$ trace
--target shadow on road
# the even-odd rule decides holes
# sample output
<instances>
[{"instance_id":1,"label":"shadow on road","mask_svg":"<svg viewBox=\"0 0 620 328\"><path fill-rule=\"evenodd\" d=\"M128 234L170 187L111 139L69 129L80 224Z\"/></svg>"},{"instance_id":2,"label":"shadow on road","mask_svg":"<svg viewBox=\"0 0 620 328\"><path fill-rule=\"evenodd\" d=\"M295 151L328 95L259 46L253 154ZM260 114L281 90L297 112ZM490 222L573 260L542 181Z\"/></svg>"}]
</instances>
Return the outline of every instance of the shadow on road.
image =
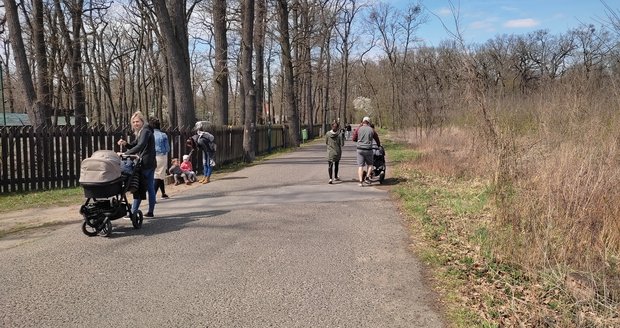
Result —
<instances>
[{"instance_id":1,"label":"shadow on road","mask_svg":"<svg viewBox=\"0 0 620 328\"><path fill-rule=\"evenodd\" d=\"M218 178L218 180L233 180L242 179L246 179L249 177L243 176L225 176L227 177Z\"/></svg>"},{"instance_id":2,"label":"shadow on road","mask_svg":"<svg viewBox=\"0 0 620 328\"><path fill-rule=\"evenodd\" d=\"M231 211L225 210L211 210L209 211L195 212L183 214L183 216L161 216L151 219L145 219L141 229L134 229L132 225L113 226L113 232L109 238L116 238L139 235L147 236L178 231L182 229L190 223L196 221L203 219L215 217L229 213Z\"/></svg>"}]
</instances>

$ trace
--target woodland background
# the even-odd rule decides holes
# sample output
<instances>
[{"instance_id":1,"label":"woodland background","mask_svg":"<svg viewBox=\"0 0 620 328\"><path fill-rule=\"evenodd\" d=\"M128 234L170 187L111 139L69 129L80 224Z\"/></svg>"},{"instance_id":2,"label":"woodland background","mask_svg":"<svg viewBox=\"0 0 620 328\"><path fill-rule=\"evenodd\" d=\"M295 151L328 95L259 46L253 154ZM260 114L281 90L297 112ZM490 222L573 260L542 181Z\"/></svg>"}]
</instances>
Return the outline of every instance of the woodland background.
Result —
<instances>
[{"instance_id":1,"label":"woodland background","mask_svg":"<svg viewBox=\"0 0 620 328\"><path fill-rule=\"evenodd\" d=\"M135 1L32 0L25 2L5 0L0 32L3 108L6 112L27 112L33 125L54 125L58 116L74 116L76 125L113 127L128 126L130 114L137 110L161 119L167 127L190 128L196 120L206 120L215 125L244 125L244 159L251 162L255 156L253 126L260 124L287 124L290 145L300 145L300 125L326 124L334 120L355 123L368 114L379 128L408 132L409 141L427 150L425 161L434 156L436 165L427 166L438 174L458 178L473 178L487 180L494 210L489 228L495 242L491 257L495 261L518 264L531 274L580 272L596 293L588 302L618 318L620 234L620 152L620 10L602 2L606 8L599 25L580 25L557 35L543 29L523 35L499 35L481 44L466 43L459 31L457 10L453 7L456 24L446 26L452 37L432 48L421 42L417 30L429 17L422 3L413 2L404 11L384 3L349 0Z\"/></svg>"}]
</instances>

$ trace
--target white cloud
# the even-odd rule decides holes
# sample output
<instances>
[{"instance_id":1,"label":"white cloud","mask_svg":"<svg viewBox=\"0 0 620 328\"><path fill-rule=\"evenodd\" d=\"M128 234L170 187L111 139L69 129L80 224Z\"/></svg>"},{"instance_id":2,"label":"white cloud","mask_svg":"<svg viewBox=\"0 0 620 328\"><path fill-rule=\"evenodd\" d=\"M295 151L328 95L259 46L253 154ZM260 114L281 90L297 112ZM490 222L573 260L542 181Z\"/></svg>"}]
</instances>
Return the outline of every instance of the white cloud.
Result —
<instances>
[{"instance_id":1,"label":"white cloud","mask_svg":"<svg viewBox=\"0 0 620 328\"><path fill-rule=\"evenodd\" d=\"M536 26L540 24L537 20L529 18L527 19L520 19L510 20L504 23L504 27L513 28L527 28Z\"/></svg>"},{"instance_id":2,"label":"white cloud","mask_svg":"<svg viewBox=\"0 0 620 328\"><path fill-rule=\"evenodd\" d=\"M469 25L470 28L475 29L487 29L492 28L492 24L490 22L486 21L475 21L470 24Z\"/></svg>"},{"instance_id":3,"label":"white cloud","mask_svg":"<svg viewBox=\"0 0 620 328\"><path fill-rule=\"evenodd\" d=\"M445 17L448 16L452 16L452 11L447 7L443 7L437 10L437 15Z\"/></svg>"}]
</instances>

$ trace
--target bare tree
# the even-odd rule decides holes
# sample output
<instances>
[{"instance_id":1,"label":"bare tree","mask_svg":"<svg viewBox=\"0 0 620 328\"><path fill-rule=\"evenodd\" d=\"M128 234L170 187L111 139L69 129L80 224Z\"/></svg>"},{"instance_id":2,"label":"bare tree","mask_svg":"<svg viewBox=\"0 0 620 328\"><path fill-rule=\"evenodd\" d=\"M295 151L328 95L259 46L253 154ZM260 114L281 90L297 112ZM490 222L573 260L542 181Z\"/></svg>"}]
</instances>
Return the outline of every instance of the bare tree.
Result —
<instances>
[{"instance_id":1,"label":"bare tree","mask_svg":"<svg viewBox=\"0 0 620 328\"><path fill-rule=\"evenodd\" d=\"M185 2L181 1L174 1L167 4L165 0L152 0L153 4L158 21L157 20L162 39L162 43L167 55L168 73L174 95L174 101L176 108L177 118L178 122L171 122L172 125L176 125L180 127L188 127L193 126L195 119L195 112L191 82L190 65L188 45L187 20L189 15L186 11Z\"/></svg>"},{"instance_id":2,"label":"bare tree","mask_svg":"<svg viewBox=\"0 0 620 328\"><path fill-rule=\"evenodd\" d=\"M228 101L228 91L229 87L228 82L229 77L228 62L228 48L226 10L226 0L213 0L213 23L215 46L214 88L215 106L218 113L218 124L224 125L229 123L228 112L229 112Z\"/></svg>"},{"instance_id":3,"label":"bare tree","mask_svg":"<svg viewBox=\"0 0 620 328\"><path fill-rule=\"evenodd\" d=\"M254 34L254 0L244 0L242 6L242 32L241 71L242 82L244 93L242 96L244 99L244 106L243 111L245 112L244 131L243 145L244 151L244 162L252 162L255 157L255 144L256 106L255 93L252 72L253 38Z\"/></svg>"},{"instance_id":4,"label":"bare tree","mask_svg":"<svg viewBox=\"0 0 620 328\"><path fill-rule=\"evenodd\" d=\"M355 42L352 36L352 29L355 17L363 7L358 5L356 0L344 0L339 5L338 12L340 15L339 22L336 26L336 30L341 40L339 50L341 54L341 64L340 89L339 93L340 97L339 111L346 122L353 122L353 117L347 111L348 106L349 88L349 78L350 80L349 68L350 54Z\"/></svg>"},{"instance_id":5,"label":"bare tree","mask_svg":"<svg viewBox=\"0 0 620 328\"><path fill-rule=\"evenodd\" d=\"M266 6L266 0L256 0L256 11L254 35L254 46L256 69L255 83L257 111L258 114L257 123L266 123L267 119L264 115L265 91L264 74L265 76L265 46L267 9Z\"/></svg>"},{"instance_id":6,"label":"bare tree","mask_svg":"<svg viewBox=\"0 0 620 328\"><path fill-rule=\"evenodd\" d=\"M300 129L299 116L295 94L295 89L293 77L293 70L289 31L289 8L286 0L277 0L277 8L279 16L279 26L280 38L281 56L283 72L283 87L284 104L289 126L288 133L288 138L291 145L295 146L299 146L300 142Z\"/></svg>"},{"instance_id":7,"label":"bare tree","mask_svg":"<svg viewBox=\"0 0 620 328\"><path fill-rule=\"evenodd\" d=\"M9 29L9 36L13 50L17 78L16 82L18 90L22 90L24 104L32 125L37 126L41 126L47 123L45 119L44 107L37 97L35 90L22 36L22 31L18 16L17 3L13 0L4 0L5 14Z\"/></svg>"},{"instance_id":8,"label":"bare tree","mask_svg":"<svg viewBox=\"0 0 620 328\"><path fill-rule=\"evenodd\" d=\"M51 79L49 75L47 55L47 48L44 31L44 8L42 0L33 0L32 3L33 7L32 20L32 33L36 73L37 94L43 108L44 121L48 124L51 123L52 108L51 107L51 100L52 96L50 88L50 83Z\"/></svg>"}]
</instances>

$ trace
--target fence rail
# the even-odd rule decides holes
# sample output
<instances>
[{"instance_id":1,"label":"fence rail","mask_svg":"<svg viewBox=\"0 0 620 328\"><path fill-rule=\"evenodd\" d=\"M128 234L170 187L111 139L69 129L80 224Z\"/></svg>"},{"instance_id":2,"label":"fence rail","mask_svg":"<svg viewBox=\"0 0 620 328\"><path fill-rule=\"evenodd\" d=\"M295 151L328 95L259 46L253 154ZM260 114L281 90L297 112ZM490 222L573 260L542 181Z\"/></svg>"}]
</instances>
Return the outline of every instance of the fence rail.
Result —
<instances>
[{"instance_id":1,"label":"fence rail","mask_svg":"<svg viewBox=\"0 0 620 328\"><path fill-rule=\"evenodd\" d=\"M46 190L79 186L80 161L91 156L94 151L101 150L122 151L115 142L122 137L130 141L133 133L128 129L109 129L94 127L60 126L35 128L31 126L0 128L0 193ZM219 165L243 160L243 127L214 126L209 131L215 136L218 149L216 157ZM287 147L287 127L282 125L256 126L256 151L257 155L269 152L273 149ZM180 158L189 151L185 147L185 140L193 134L190 129L161 130L167 133L171 146L169 160L174 157ZM201 154L197 153L193 158L194 166L198 171L202 170ZM316 126L311 129L314 136L319 134L320 127Z\"/></svg>"}]
</instances>

